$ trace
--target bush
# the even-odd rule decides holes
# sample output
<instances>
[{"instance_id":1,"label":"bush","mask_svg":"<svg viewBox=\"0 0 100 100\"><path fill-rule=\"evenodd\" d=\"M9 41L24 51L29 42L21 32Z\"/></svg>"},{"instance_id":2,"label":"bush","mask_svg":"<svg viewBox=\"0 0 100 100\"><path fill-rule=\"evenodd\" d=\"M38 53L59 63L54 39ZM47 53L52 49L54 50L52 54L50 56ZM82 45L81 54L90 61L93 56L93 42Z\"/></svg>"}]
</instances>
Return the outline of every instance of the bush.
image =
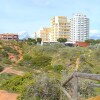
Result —
<instances>
[{"instance_id":1,"label":"bush","mask_svg":"<svg viewBox=\"0 0 100 100\"><path fill-rule=\"evenodd\" d=\"M32 67L34 65L33 62L32 57L28 55L24 55L23 58L19 63L20 66Z\"/></svg>"},{"instance_id":2,"label":"bush","mask_svg":"<svg viewBox=\"0 0 100 100\"><path fill-rule=\"evenodd\" d=\"M7 52L3 50L4 51L0 51L0 61L3 61L3 59L8 58L8 53Z\"/></svg>"},{"instance_id":3,"label":"bush","mask_svg":"<svg viewBox=\"0 0 100 100\"><path fill-rule=\"evenodd\" d=\"M65 68L61 65L56 65L53 67L54 71L59 73L63 70L65 70Z\"/></svg>"},{"instance_id":4,"label":"bush","mask_svg":"<svg viewBox=\"0 0 100 100\"><path fill-rule=\"evenodd\" d=\"M10 59L6 58L3 58L2 61L4 64L11 64L11 63Z\"/></svg>"},{"instance_id":5,"label":"bush","mask_svg":"<svg viewBox=\"0 0 100 100\"><path fill-rule=\"evenodd\" d=\"M96 95L96 91L95 91L94 87L93 87L90 85L88 85L92 82L90 80L90 83L88 79L88 81L86 80L85 79L82 83L82 78L79 82L78 91L80 95L84 98L88 98L92 96L95 96Z\"/></svg>"},{"instance_id":6,"label":"bush","mask_svg":"<svg viewBox=\"0 0 100 100\"><path fill-rule=\"evenodd\" d=\"M33 84L29 85L22 91L21 96L17 99L20 100L59 100L60 96L60 92L58 84L58 82L54 79L49 78L47 75L43 74L41 75L40 75L36 77L35 76L35 80Z\"/></svg>"},{"instance_id":7,"label":"bush","mask_svg":"<svg viewBox=\"0 0 100 100\"><path fill-rule=\"evenodd\" d=\"M1 81L0 81L0 85L11 78L17 75L9 73L3 73L1 74L0 75L0 80L3 80Z\"/></svg>"},{"instance_id":8,"label":"bush","mask_svg":"<svg viewBox=\"0 0 100 100\"><path fill-rule=\"evenodd\" d=\"M2 83L0 88L6 90L10 91L11 92L16 92L20 93L29 82L30 81L32 80L32 74L27 74L23 76L16 76L12 77L8 80L7 80L3 83Z\"/></svg>"},{"instance_id":9,"label":"bush","mask_svg":"<svg viewBox=\"0 0 100 100\"><path fill-rule=\"evenodd\" d=\"M51 62L51 57L42 55L39 55L32 57L28 55L24 55L23 60L21 60L19 64L22 66L32 67L37 68L44 67L50 64Z\"/></svg>"},{"instance_id":10,"label":"bush","mask_svg":"<svg viewBox=\"0 0 100 100\"><path fill-rule=\"evenodd\" d=\"M38 67L41 68L39 67L44 67L50 64L51 64L51 57L42 55L40 56L33 57L33 62L35 67L36 65L37 69Z\"/></svg>"},{"instance_id":11,"label":"bush","mask_svg":"<svg viewBox=\"0 0 100 100\"><path fill-rule=\"evenodd\" d=\"M0 66L0 72L3 71L4 67Z\"/></svg>"},{"instance_id":12,"label":"bush","mask_svg":"<svg viewBox=\"0 0 100 100\"><path fill-rule=\"evenodd\" d=\"M19 54L18 51L17 51L12 48L8 46L4 46L3 48L6 52L11 53L13 53L17 55Z\"/></svg>"},{"instance_id":13,"label":"bush","mask_svg":"<svg viewBox=\"0 0 100 100\"><path fill-rule=\"evenodd\" d=\"M53 66L49 65L45 67L44 70L47 71L51 71L49 70L59 73L63 70L65 70L65 68L61 65L57 65Z\"/></svg>"}]
</instances>

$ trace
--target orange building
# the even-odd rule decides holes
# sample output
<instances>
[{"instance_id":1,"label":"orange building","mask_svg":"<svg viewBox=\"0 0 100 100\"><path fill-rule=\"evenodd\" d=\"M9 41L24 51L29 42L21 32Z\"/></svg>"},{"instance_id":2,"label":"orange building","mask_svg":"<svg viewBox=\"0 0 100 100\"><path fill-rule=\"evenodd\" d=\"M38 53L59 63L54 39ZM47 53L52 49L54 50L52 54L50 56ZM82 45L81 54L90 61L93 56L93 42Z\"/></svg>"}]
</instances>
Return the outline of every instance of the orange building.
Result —
<instances>
[{"instance_id":1,"label":"orange building","mask_svg":"<svg viewBox=\"0 0 100 100\"><path fill-rule=\"evenodd\" d=\"M91 46L90 45L90 43L82 42L78 42L77 40L76 45L76 46L85 47Z\"/></svg>"},{"instance_id":2,"label":"orange building","mask_svg":"<svg viewBox=\"0 0 100 100\"><path fill-rule=\"evenodd\" d=\"M44 27L46 28L42 28L37 32L39 33L37 33L39 38L42 38L42 42L50 42L50 33L51 29L49 28Z\"/></svg>"},{"instance_id":3,"label":"orange building","mask_svg":"<svg viewBox=\"0 0 100 100\"><path fill-rule=\"evenodd\" d=\"M2 33L4 34L0 34L0 40L14 40L18 41L19 39L18 35L16 34L6 33Z\"/></svg>"}]
</instances>

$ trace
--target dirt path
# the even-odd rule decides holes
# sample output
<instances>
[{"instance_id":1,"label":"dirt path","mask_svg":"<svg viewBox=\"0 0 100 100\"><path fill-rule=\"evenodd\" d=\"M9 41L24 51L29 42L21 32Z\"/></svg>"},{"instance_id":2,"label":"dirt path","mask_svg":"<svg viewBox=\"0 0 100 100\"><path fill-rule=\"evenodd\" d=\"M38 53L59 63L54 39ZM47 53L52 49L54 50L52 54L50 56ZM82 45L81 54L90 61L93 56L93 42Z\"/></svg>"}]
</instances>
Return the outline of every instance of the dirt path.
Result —
<instances>
[{"instance_id":1,"label":"dirt path","mask_svg":"<svg viewBox=\"0 0 100 100\"><path fill-rule=\"evenodd\" d=\"M100 100L100 96L95 96L97 97L93 97L89 99L86 100Z\"/></svg>"},{"instance_id":2,"label":"dirt path","mask_svg":"<svg viewBox=\"0 0 100 100\"><path fill-rule=\"evenodd\" d=\"M17 98L19 95L20 94L12 93L8 93L8 92L4 90L0 90L0 100L17 100Z\"/></svg>"},{"instance_id":3,"label":"dirt path","mask_svg":"<svg viewBox=\"0 0 100 100\"><path fill-rule=\"evenodd\" d=\"M21 75L21 77L24 73L25 72L19 71L12 69L12 67L6 67L0 74L5 73L10 73L18 75Z\"/></svg>"}]
</instances>

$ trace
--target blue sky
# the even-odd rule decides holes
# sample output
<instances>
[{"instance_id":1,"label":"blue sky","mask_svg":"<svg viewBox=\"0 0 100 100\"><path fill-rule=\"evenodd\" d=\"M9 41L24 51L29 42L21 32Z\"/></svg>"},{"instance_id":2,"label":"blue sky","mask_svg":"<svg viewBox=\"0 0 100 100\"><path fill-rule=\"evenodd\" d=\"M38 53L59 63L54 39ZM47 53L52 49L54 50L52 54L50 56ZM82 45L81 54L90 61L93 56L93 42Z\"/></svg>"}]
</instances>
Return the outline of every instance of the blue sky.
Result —
<instances>
[{"instance_id":1,"label":"blue sky","mask_svg":"<svg viewBox=\"0 0 100 100\"><path fill-rule=\"evenodd\" d=\"M33 35L33 33L38 31L41 27L49 27L50 25L50 20L53 16L57 16L61 15L63 16L67 16L68 20L72 17L73 13L81 12L82 13L88 15L86 16L90 18L90 36L91 38L100 39L100 0L0 0L0 33L8 32L15 33L20 33L20 34L24 32L28 32L32 37Z\"/></svg>"}]
</instances>

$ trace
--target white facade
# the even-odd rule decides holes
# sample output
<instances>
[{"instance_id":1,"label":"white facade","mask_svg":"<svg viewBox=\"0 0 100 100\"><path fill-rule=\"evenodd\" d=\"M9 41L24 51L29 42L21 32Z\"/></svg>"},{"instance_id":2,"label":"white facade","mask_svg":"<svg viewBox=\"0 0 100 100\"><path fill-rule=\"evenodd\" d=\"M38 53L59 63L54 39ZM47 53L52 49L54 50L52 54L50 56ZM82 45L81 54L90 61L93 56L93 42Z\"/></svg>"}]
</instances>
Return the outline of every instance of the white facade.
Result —
<instances>
[{"instance_id":1,"label":"white facade","mask_svg":"<svg viewBox=\"0 0 100 100\"><path fill-rule=\"evenodd\" d=\"M89 38L89 18L87 18L87 16L83 14L79 13L75 13L77 14L74 14L70 21L71 28L70 29L70 40L71 42L75 42L78 41L83 42Z\"/></svg>"}]
</instances>

